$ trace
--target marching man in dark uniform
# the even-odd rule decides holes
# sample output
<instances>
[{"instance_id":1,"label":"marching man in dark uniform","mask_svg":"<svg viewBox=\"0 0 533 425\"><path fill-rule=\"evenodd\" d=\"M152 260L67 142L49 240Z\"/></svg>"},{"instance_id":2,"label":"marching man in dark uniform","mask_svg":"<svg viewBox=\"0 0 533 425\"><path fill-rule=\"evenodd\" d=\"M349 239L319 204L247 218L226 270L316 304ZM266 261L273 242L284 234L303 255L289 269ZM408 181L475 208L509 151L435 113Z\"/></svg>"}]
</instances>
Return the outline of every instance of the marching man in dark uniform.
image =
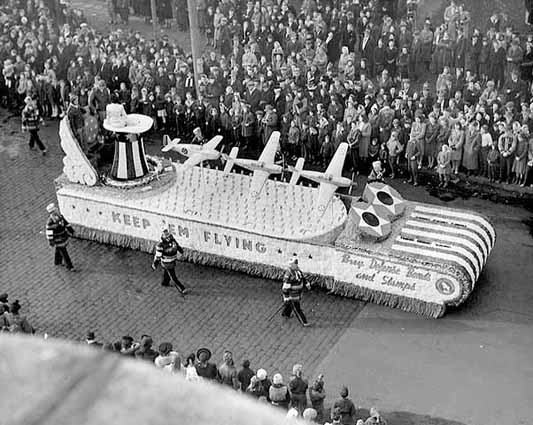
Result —
<instances>
[{"instance_id":1,"label":"marching man in dark uniform","mask_svg":"<svg viewBox=\"0 0 533 425\"><path fill-rule=\"evenodd\" d=\"M46 207L46 209L49 214L46 226L46 236L51 247L55 247L55 252L54 265L62 265L64 260L67 270L71 271L75 271L66 247L67 246L69 237L74 234L74 230L68 222L60 213L57 207L53 202Z\"/></svg>"},{"instance_id":2,"label":"marching man in dark uniform","mask_svg":"<svg viewBox=\"0 0 533 425\"><path fill-rule=\"evenodd\" d=\"M284 306L281 315L286 318L290 318L293 310L300 323L305 327L310 326L305 315L301 308L300 303L304 286L309 290L311 289L311 285L307 282L303 273L299 268L298 263L298 259L294 257L289 261L289 265L283 280L282 290Z\"/></svg>"},{"instance_id":3,"label":"marching man in dark uniform","mask_svg":"<svg viewBox=\"0 0 533 425\"><path fill-rule=\"evenodd\" d=\"M29 142L29 146L32 151L36 144L41 151L42 155L46 155L47 150L40 138L38 133L39 131L39 125L41 118L35 101L28 95L25 99L25 106L22 112L22 131L28 131L30 135Z\"/></svg>"},{"instance_id":4,"label":"marching man in dark uniform","mask_svg":"<svg viewBox=\"0 0 533 425\"><path fill-rule=\"evenodd\" d=\"M162 286L169 286L171 279L182 296L183 296L190 292L176 276L175 270L178 254L183 254L183 250L168 229L164 229L161 236L161 240L156 246L156 251L152 265L152 269L155 269L160 262L164 271L162 283Z\"/></svg>"}]
</instances>

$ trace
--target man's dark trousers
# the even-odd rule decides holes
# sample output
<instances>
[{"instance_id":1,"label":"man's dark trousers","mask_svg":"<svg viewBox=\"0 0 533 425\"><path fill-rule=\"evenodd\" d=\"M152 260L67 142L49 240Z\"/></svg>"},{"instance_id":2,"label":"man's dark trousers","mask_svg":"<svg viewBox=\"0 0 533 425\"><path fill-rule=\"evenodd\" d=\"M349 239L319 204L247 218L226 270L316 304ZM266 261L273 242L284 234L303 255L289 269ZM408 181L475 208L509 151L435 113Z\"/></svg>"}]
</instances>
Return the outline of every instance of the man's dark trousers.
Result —
<instances>
[{"instance_id":1,"label":"man's dark trousers","mask_svg":"<svg viewBox=\"0 0 533 425\"><path fill-rule=\"evenodd\" d=\"M175 272L175 268L170 268L168 269L164 269L164 272L162 284L164 286L169 286L169 284L171 279L180 291L185 291L185 286L181 283L177 277Z\"/></svg>"},{"instance_id":2,"label":"man's dark trousers","mask_svg":"<svg viewBox=\"0 0 533 425\"><path fill-rule=\"evenodd\" d=\"M67 269L72 269L73 265L70 258L66 247L64 246L58 247L60 246L56 246L55 249L55 253L54 264L57 265L61 265L64 259Z\"/></svg>"},{"instance_id":3,"label":"man's dark trousers","mask_svg":"<svg viewBox=\"0 0 533 425\"><path fill-rule=\"evenodd\" d=\"M295 314L298 319L302 324L306 324L308 323L305 315L302 309L301 308L300 301L285 301L283 310L281 314L283 317L287 317L287 318L291 317L291 314L293 310Z\"/></svg>"},{"instance_id":4,"label":"man's dark trousers","mask_svg":"<svg viewBox=\"0 0 533 425\"><path fill-rule=\"evenodd\" d=\"M41 151L45 151L45 147L41 140L40 140L37 129L32 129L34 130L29 130L30 137L29 144L30 148L33 148L36 143L37 145Z\"/></svg>"}]
</instances>

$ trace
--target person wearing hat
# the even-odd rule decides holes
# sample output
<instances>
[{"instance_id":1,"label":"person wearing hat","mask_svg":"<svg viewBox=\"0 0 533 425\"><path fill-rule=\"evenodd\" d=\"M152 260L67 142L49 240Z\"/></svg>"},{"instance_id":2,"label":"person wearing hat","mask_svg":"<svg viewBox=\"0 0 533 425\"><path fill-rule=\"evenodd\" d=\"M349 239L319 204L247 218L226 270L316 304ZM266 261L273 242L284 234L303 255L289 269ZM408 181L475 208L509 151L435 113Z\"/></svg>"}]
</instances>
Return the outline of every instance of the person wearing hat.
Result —
<instances>
[{"instance_id":1,"label":"person wearing hat","mask_svg":"<svg viewBox=\"0 0 533 425\"><path fill-rule=\"evenodd\" d=\"M32 151L35 145L37 145L41 151L42 155L46 155L47 150L40 138L38 133L39 131L39 125L41 118L35 101L29 96L24 99L25 105L22 111L22 131L28 131L30 136L29 141L29 146Z\"/></svg>"},{"instance_id":2,"label":"person wearing hat","mask_svg":"<svg viewBox=\"0 0 533 425\"><path fill-rule=\"evenodd\" d=\"M162 233L160 242L156 245L154 259L151 267L155 270L158 264L160 263L164 271L161 286L169 286L171 279L182 296L186 295L190 291L176 276L175 270L178 254L183 254L183 250L169 230L165 228Z\"/></svg>"},{"instance_id":3,"label":"person wearing hat","mask_svg":"<svg viewBox=\"0 0 533 425\"><path fill-rule=\"evenodd\" d=\"M300 304L304 287L305 286L309 290L311 289L311 285L306 280L304 275L298 265L298 259L294 257L289 260L287 269L284 276L282 288L283 300L284 306L281 315L286 318L290 318L293 311L300 322L304 327L310 326Z\"/></svg>"},{"instance_id":4,"label":"person wearing hat","mask_svg":"<svg viewBox=\"0 0 533 425\"><path fill-rule=\"evenodd\" d=\"M247 147L251 145L254 133L255 118L254 114L251 110L251 106L248 103L244 102L242 104L242 110L241 135L243 143L242 149L246 149Z\"/></svg>"},{"instance_id":5,"label":"person wearing hat","mask_svg":"<svg viewBox=\"0 0 533 425\"><path fill-rule=\"evenodd\" d=\"M64 260L67 270L74 271L74 268L71 260L66 248L68 244L69 237L74 234L74 230L67 220L60 213L57 207L53 202L46 207L46 209L49 215L46 225L46 237L50 246L55 248L54 265L62 265Z\"/></svg>"},{"instance_id":6,"label":"person wearing hat","mask_svg":"<svg viewBox=\"0 0 533 425\"><path fill-rule=\"evenodd\" d=\"M84 151L87 153L86 138L84 137L83 130L85 126L85 121L83 112L80 107L79 102L78 96L75 94L70 94L69 98L69 102L66 113L67 114L70 126L78 142Z\"/></svg>"},{"instance_id":7,"label":"person wearing hat","mask_svg":"<svg viewBox=\"0 0 533 425\"><path fill-rule=\"evenodd\" d=\"M216 366L214 363L210 363L209 360L212 354L210 350L206 348L201 348L197 351L196 356L198 360L195 366L197 374L200 377L209 380L214 381L218 380L218 371Z\"/></svg>"},{"instance_id":8,"label":"person wearing hat","mask_svg":"<svg viewBox=\"0 0 533 425\"><path fill-rule=\"evenodd\" d=\"M349 392L347 387L343 386L340 391L339 394L341 398L334 402L333 406L332 411L337 411L341 416L340 420L340 424L345 425L353 425L356 417L356 409L354 404L352 400L348 398Z\"/></svg>"},{"instance_id":9,"label":"person wearing hat","mask_svg":"<svg viewBox=\"0 0 533 425\"><path fill-rule=\"evenodd\" d=\"M290 394L287 385L284 384L282 375L280 373L276 373L273 377L272 384L269 389L269 398L273 406L277 406L287 411L290 400Z\"/></svg>"}]
</instances>

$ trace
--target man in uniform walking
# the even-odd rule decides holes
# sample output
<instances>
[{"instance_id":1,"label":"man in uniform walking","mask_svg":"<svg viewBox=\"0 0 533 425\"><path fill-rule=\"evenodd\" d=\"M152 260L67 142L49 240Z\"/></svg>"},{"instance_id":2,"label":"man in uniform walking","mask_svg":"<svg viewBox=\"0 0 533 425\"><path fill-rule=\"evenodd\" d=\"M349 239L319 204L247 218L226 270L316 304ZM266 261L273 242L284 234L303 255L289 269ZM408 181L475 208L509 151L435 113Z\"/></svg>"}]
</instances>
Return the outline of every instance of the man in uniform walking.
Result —
<instances>
[{"instance_id":1,"label":"man in uniform walking","mask_svg":"<svg viewBox=\"0 0 533 425\"><path fill-rule=\"evenodd\" d=\"M284 306L281 315L283 317L290 318L293 310L300 323L305 327L310 326L305 315L301 308L300 303L304 286L309 290L312 288L306 280L298 265L298 259L294 257L289 262L288 268L284 276L282 288L283 300Z\"/></svg>"},{"instance_id":2,"label":"man in uniform walking","mask_svg":"<svg viewBox=\"0 0 533 425\"><path fill-rule=\"evenodd\" d=\"M190 292L177 277L175 271L178 253L183 255L183 250L168 229L164 229L161 236L161 241L156 246L156 250L152 266L154 271L160 262L164 272L161 286L169 286L171 279L182 296L183 296Z\"/></svg>"},{"instance_id":3,"label":"man in uniform walking","mask_svg":"<svg viewBox=\"0 0 533 425\"><path fill-rule=\"evenodd\" d=\"M54 265L63 265L63 260L68 271L75 271L66 247L68 244L68 238L74 234L74 230L68 222L60 213L57 207L53 202L46 207L46 209L49 215L46 225L46 236L51 247L55 247Z\"/></svg>"},{"instance_id":4,"label":"man in uniform walking","mask_svg":"<svg viewBox=\"0 0 533 425\"><path fill-rule=\"evenodd\" d=\"M29 146L32 151L36 144L41 151L42 155L46 155L47 151L38 134L39 128L40 117L38 109L36 104L34 100L28 95L25 99L25 106L22 112L22 131L28 131L30 135L29 142Z\"/></svg>"}]
</instances>

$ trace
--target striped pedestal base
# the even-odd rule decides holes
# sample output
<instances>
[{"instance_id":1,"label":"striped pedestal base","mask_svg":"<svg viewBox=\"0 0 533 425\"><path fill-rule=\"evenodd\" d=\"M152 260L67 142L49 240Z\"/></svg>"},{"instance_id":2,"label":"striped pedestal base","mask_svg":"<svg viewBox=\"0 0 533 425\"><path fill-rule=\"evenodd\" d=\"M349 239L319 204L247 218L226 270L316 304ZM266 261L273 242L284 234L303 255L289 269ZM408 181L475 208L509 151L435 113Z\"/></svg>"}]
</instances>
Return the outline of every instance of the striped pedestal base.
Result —
<instances>
[{"instance_id":1,"label":"striped pedestal base","mask_svg":"<svg viewBox=\"0 0 533 425\"><path fill-rule=\"evenodd\" d=\"M144 147L142 139L133 139L120 136L115 142L115 147L114 158L111 173L111 178L118 180L133 180L145 176L148 172L148 167L145 155Z\"/></svg>"}]
</instances>

